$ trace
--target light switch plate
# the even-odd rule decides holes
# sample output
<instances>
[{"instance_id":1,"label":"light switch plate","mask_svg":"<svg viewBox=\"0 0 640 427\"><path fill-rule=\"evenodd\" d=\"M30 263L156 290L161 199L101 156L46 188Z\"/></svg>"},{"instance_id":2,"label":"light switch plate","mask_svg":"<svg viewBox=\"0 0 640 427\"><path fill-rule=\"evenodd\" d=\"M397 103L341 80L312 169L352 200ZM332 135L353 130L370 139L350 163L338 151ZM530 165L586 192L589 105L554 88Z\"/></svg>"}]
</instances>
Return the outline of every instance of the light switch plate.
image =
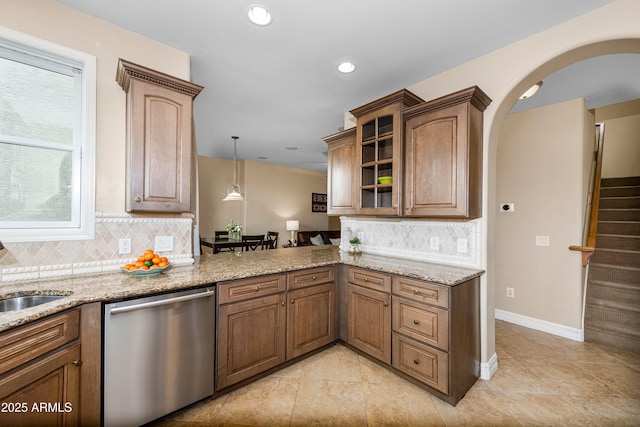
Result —
<instances>
[{"instance_id":1,"label":"light switch plate","mask_svg":"<svg viewBox=\"0 0 640 427\"><path fill-rule=\"evenodd\" d=\"M169 252L173 251L173 236L156 236L155 241L155 252Z\"/></svg>"},{"instance_id":2,"label":"light switch plate","mask_svg":"<svg viewBox=\"0 0 640 427\"><path fill-rule=\"evenodd\" d=\"M537 246L546 246L546 247L550 246L550 240L549 236L536 236L536 241L535 239L536 245Z\"/></svg>"}]
</instances>

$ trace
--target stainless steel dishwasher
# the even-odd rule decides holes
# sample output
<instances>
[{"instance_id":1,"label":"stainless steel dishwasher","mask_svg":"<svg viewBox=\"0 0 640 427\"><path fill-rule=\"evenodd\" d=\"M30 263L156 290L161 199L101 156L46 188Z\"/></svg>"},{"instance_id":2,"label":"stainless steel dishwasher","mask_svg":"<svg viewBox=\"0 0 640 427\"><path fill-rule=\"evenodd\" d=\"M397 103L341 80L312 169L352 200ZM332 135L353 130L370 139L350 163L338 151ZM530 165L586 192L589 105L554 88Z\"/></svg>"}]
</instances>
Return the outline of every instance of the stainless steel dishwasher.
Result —
<instances>
[{"instance_id":1,"label":"stainless steel dishwasher","mask_svg":"<svg viewBox=\"0 0 640 427\"><path fill-rule=\"evenodd\" d=\"M105 427L136 426L149 422L213 394L214 386L215 295L214 288L197 289L104 304L103 387L103 418Z\"/></svg>"}]
</instances>

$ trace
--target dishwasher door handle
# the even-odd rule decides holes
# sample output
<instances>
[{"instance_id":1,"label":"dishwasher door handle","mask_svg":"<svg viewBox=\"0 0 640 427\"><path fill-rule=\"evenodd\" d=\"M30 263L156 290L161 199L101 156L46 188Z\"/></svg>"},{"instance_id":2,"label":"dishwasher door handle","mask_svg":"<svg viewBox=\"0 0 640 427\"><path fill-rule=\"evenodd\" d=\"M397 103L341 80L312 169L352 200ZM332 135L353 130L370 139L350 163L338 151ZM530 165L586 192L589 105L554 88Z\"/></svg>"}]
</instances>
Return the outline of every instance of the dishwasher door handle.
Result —
<instances>
[{"instance_id":1,"label":"dishwasher door handle","mask_svg":"<svg viewBox=\"0 0 640 427\"><path fill-rule=\"evenodd\" d=\"M216 292L212 290L207 290L209 291L184 296L161 300L137 304L128 306L120 307L112 307L110 310L110 314L117 314L129 312L137 310L155 307L185 301L203 298L213 296Z\"/></svg>"}]
</instances>

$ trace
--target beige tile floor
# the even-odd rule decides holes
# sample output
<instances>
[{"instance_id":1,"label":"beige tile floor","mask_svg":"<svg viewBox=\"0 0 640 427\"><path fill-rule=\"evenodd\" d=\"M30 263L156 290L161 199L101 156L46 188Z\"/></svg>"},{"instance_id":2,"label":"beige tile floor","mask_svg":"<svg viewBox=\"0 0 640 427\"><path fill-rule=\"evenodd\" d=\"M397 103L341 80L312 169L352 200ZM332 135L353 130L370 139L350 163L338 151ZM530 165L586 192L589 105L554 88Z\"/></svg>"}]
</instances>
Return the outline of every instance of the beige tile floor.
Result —
<instances>
[{"instance_id":1,"label":"beige tile floor","mask_svg":"<svg viewBox=\"0 0 640 427\"><path fill-rule=\"evenodd\" d=\"M157 421L153 427L218 426L535 426L640 426L640 355L621 351L591 343L581 343L504 322L496 321L496 347L499 363L499 371L488 381L479 380L455 408L339 344L234 392L200 402Z\"/></svg>"}]
</instances>

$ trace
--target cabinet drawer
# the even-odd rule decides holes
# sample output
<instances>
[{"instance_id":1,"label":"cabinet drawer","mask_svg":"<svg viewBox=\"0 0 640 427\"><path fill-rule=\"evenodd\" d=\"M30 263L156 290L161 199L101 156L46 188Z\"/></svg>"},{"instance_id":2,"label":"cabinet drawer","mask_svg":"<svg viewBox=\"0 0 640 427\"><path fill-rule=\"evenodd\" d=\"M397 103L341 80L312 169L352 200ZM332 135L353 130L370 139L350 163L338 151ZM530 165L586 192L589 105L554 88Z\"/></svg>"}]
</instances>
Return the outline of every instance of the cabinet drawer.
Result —
<instances>
[{"instance_id":1,"label":"cabinet drawer","mask_svg":"<svg viewBox=\"0 0 640 427\"><path fill-rule=\"evenodd\" d=\"M449 287L434 284L419 280L396 276L394 276L392 280L393 293L402 296L415 300L444 308L448 308L449 304Z\"/></svg>"},{"instance_id":2,"label":"cabinet drawer","mask_svg":"<svg viewBox=\"0 0 640 427\"><path fill-rule=\"evenodd\" d=\"M279 275L273 275L223 282L218 285L218 303L221 304L246 300L267 295L278 292L284 291L286 286L286 277L283 273Z\"/></svg>"},{"instance_id":3,"label":"cabinet drawer","mask_svg":"<svg viewBox=\"0 0 640 427\"><path fill-rule=\"evenodd\" d=\"M0 335L0 375L20 365L36 358L78 338L79 334L79 310L75 309L71 311L49 317L18 328Z\"/></svg>"},{"instance_id":4,"label":"cabinet drawer","mask_svg":"<svg viewBox=\"0 0 640 427\"><path fill-rule=\"evenodd\" d=\"M449 394L448 379L448 354L394 333L393 336L393 366L408 375L445 394Z\"/></svg>"},{"instance_id":5,"label":"cabinet drawer","mask_svg":"<svg viewBox=\"0 0 640 427\"><path fill-rule=\"evenodd\" d=\"M319 268L314 268L291 272L287 274L288 289L297 289L309 286L332 282L335 280L335 271L334 267L317 267Z\"/></svg>"},{"instance_id":6,"label":"cabinet drawer","mask_svg":"<svg viewBox=\"0 0 640 427\"><path fill-rule=\"evenodd\" d=\"M391 292L391 276L386 274L376 272L368 270L356 268L349 268L348 281L355 284L372 289L387 292Z\"/></svg>"},{"instance_id":7,"label":"cabinet drawer","mask_svg":"<svg viewBox=\"0 0 640 427\"><path fill-rule=\"evenodd\" d=\"M448 311L392 296L392 326L393 330L448 352Z\"/></svg>"}]
</instances>

